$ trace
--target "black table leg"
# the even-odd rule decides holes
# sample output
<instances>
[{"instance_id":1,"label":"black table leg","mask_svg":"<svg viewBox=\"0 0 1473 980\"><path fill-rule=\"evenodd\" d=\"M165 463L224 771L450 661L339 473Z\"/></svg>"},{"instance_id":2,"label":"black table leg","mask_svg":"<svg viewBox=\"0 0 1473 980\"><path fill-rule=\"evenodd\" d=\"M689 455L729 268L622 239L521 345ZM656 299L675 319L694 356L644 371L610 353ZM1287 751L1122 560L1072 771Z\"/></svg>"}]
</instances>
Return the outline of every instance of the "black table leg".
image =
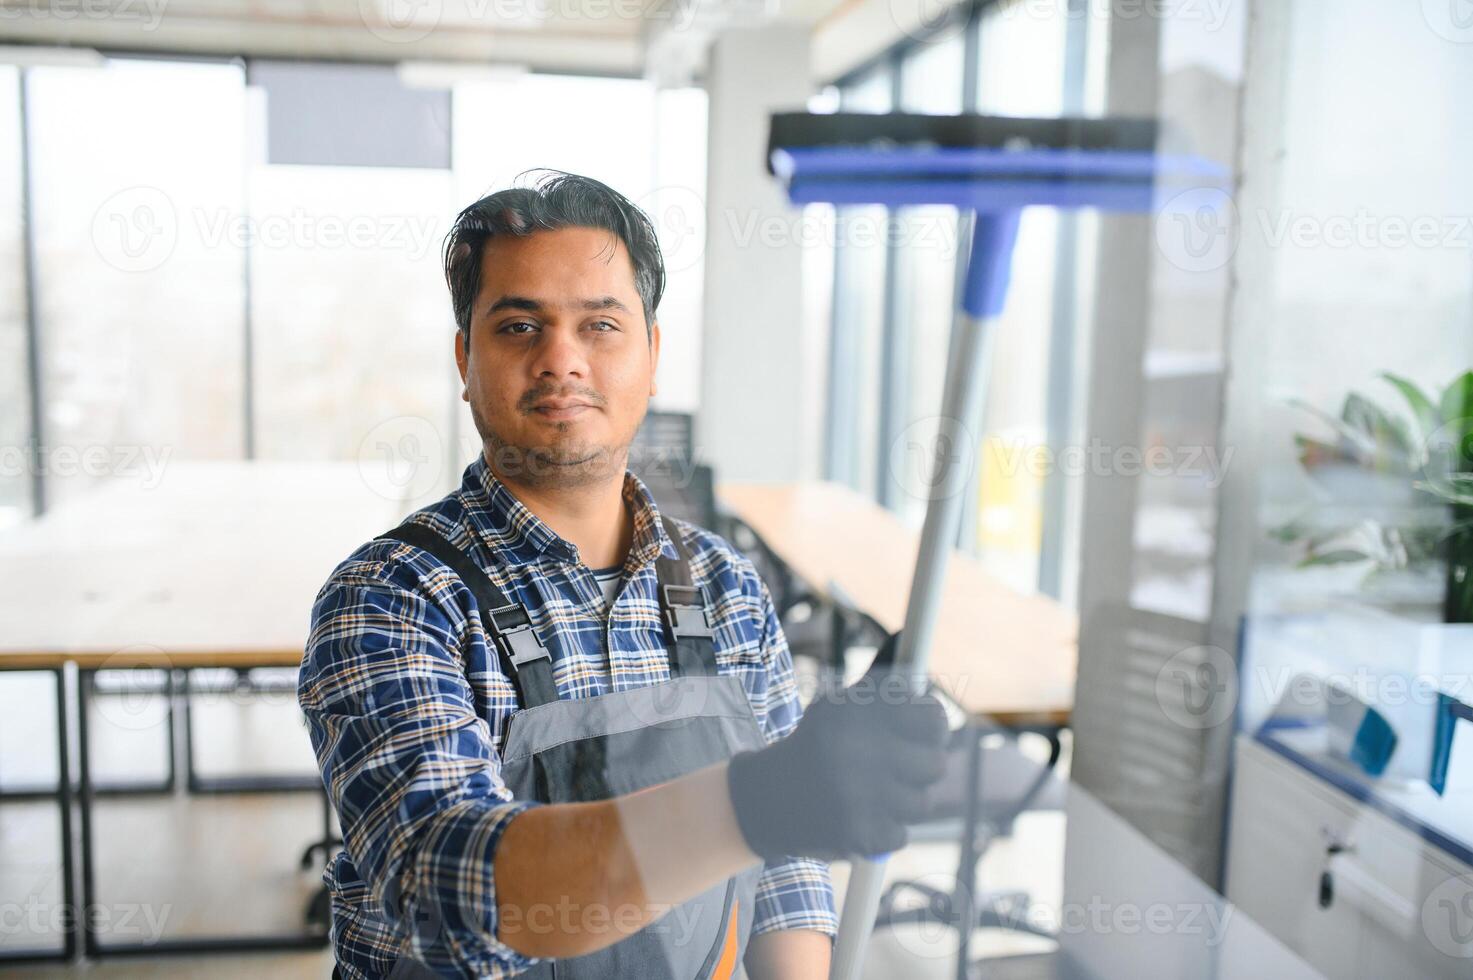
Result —
<instances>
[{"instance_id":1,"label":"black table leg","mask_svg":"<svg viewBox=\"0 0 1473 980\"><path fill-rule=\"evenodd\" d=\"M77 950L77 909L74 890L75 864L72 817L72 786L68 713L68 700L66 696L65 667L59 667L55 669L58 763L58 795L61 843L64 958L70 960L75 957Z\"/></svg>"},{"instance_id":2,"label":"black table leg","mask_svg":"<svg viewBox=\"0 0 1473 980\"><path fill-rule=\"evenodd\" d=\"M976 838L980 813L982 742L986 734L984 729L979 728L970 733L967 749L967 781L956 886L951 907L958 932L958 949L955 975L958 980L968 980L970 968L970 945L973 926L976 919L975 897L977 868L980 858Z\"/></svg>"},{"instance_id":3,"label":"black table leg","mask_svg":"<svg viewBox=\"0 0 1473 980\"><path fill-rule=\"evenodd\" d=\"M95 885L92 840L92 808L94 797L91 776L90 747L88 717L96 671L79 667L77 701L78 711L79 805L81 837L82 904L78 917L84 955L93 957L97 951L94 916Z\"/></svg>"}]
</instances>

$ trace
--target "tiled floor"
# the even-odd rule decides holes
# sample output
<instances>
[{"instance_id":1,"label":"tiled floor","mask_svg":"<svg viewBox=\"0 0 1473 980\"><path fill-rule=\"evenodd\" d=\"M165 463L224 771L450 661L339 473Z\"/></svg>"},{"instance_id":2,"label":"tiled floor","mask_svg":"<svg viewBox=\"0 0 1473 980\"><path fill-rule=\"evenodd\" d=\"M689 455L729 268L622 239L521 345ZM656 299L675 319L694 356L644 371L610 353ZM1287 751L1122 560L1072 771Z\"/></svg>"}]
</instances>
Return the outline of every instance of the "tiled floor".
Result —
<instances>
[{"instance_id":1,"label":"tiled floor","mask_svg":"<svg viewBox=\"0 0 1473 980\"><path fill-rule=\"evenodd\" d=\"M108 934L131 939L296 931L301 928L303 909L319 883L320 865L304 872L297 865L302 848L320 834L320 802L309 792L196 797L182 794L99 799L94 816L97 844L97 901L109 922ZM311 772L311 754L293 697L220 695L203 698L195 708L196 758L204 771ZM53 803L5 801L0 810L0 949L48 942L48 924L59 904L56 809ZM169 978L328 977L332 958L326 950L307 953L104 959L94 962L0 969L6 977ZM159 776L166 730L162 699L137 694L101 700L90 718L98 775L111 779ZM53 745L49 678L0 674L0 776L6 786L55 779L54 759L37 747ZM1061 814L1025 815L1012 838L994 844L982 865L983 884L988 888L1027 889L1036 901L1051 905L1059 900L1063 827ZM947 930L910 927L876 935L867 958L866 978L953 977L955 936ZM954 874L957 845L946 841L916 843L891 859L886 874L946 887ZM1008 933L978 933L973 951L997 955L1046 949L1048 943ZM835 866L835 887L842 901L848 868Z\"/></svg>"}]
</instances>

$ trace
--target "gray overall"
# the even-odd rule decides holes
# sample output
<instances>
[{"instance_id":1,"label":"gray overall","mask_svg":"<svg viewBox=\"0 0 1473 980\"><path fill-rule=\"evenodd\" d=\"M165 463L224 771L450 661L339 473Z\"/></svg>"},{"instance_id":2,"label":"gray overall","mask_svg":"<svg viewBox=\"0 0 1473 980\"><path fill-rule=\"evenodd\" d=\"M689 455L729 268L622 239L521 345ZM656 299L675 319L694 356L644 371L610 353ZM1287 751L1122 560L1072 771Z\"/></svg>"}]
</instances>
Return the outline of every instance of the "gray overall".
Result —
<instances>
[{"instance_id":1,"label":"gray overall","mask_svg":"<svg viewBox=\"0 0 1473 980\"><path fill-rule=\"evenodd\" d=\"M476 597L483 623L503 669L516 685L520 706L511 717L501 754L503 779L516 798L561 803L604 800L665 782L766 744L739 679L718 673L711 627L700 590L692 585L687 553L674 524L663 519L679 558L657 558L658 591L672 679L649 686L587 698L559 700L549 654L534 632L525 608L508 600L471 558L424 524L404 524L383 536L426 550L457 573ZM723 980L737 975L752 923L755 893L762 866L757 865L667 913L644 929L597 952L573 958L541 961L521 975L539 980L591 980L598 977L642 980ZM409 954L407 940L390 978L430 978L436 975Z\"/></svg>"}]
</instances>

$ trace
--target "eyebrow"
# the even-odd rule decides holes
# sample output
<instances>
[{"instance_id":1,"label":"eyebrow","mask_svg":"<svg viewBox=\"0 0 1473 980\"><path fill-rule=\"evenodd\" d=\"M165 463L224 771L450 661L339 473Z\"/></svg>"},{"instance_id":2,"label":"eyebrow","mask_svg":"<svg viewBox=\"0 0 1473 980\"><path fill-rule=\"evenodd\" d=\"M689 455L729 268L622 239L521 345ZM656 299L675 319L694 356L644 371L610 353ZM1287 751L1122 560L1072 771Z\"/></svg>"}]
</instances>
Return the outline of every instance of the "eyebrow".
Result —
<instances>
[{"instance_id":1,"label":"eyebrow","mask_svg":"<svg viewBox=\"0 0 1473 980\"><path fill-rule=\"evenodd\" d=\"M504 295L495 301L485 312L488 316L507 309L536 313L544 310L544 304L534 298L512 295ZM628 307L613 296L606 295L601 297L584 299L577 305L584 311L616 310L627 314L631 313Z\"/></svg>"}]
</instances>

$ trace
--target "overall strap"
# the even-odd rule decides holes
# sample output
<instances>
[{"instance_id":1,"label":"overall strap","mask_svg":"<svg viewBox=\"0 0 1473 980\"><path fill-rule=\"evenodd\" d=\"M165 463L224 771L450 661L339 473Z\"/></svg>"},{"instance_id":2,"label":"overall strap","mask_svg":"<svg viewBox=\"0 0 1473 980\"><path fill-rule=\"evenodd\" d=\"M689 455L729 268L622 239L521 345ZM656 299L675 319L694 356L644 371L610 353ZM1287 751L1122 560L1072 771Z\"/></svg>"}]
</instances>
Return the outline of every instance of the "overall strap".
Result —
<instances>
[{"instance_id":1,"label":"overall strap","mask_svg":"<svg viewBox=\"0 0 1473 980\"><path fill-rule=\"evenodd\" d=\"M689 554L673 521L668 516L660 515L667 533L679 555L674 560L661 555L656 559L657 589L662 620L670 657L671 676L715 676L719 673L714 648L714 633L701 590L693 584L689 563Z\"/></svg>"},{"instance_id":2,"label":"overall strap","mask_svg":"<svg viewBox=\"0 0 1473 980\"><path fill-rule=\"evenodd\" d=\"M550 655L536 635L524 606L507 600L485 572L463 551L454 545L443 535L424 524L407 522L380 536L381 539L392 539L424 550L455 572L476 598L485 630L499 657L503 672L511 679L516 690L520 707L525 709L558 700Z\"/></svg>"}]
</instances>

